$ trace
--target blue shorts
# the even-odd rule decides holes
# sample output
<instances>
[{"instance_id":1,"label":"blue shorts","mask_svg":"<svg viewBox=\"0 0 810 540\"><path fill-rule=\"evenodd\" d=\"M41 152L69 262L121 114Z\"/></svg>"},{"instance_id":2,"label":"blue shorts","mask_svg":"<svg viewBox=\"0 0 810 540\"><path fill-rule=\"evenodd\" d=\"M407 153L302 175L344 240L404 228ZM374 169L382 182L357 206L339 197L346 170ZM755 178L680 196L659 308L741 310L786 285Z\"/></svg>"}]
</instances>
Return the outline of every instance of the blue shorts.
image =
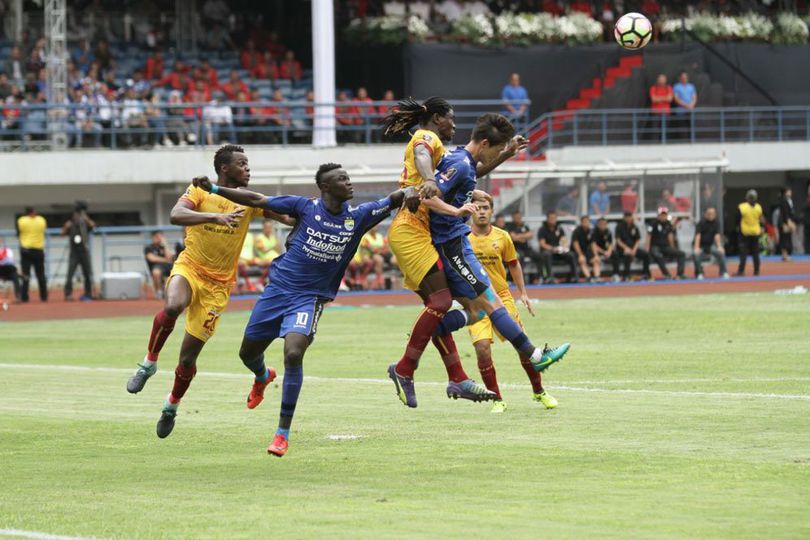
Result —
<instances>
[{"instance_id":1,"label":"blue shorts","mask_svg":"<svg viewBox=\"0 0 810 540\"><path fill-rule=\"evenodd\" d=\"M307 336L311 342L314 338L317 328L318 321L322 313L324 305L332 300L316 295L285 292L270 285L265 290L253 309L244 334L245 338L251 341L271 341L277 338L285 336L289 333L297 333Z\"/></svg>"},{"instance_id":2,"label":"blue shorts","mask_svg":"<svg viewBox=\"0 0 810 540\"><path fill-rule=\"evenodd\" d=\"M461 236L444 243L435 246L439 253L452 296L474 299L483 294L490 288L491 284L488 274L475 255L468 238L465 236Z\"/></svg>"}]
</instances>

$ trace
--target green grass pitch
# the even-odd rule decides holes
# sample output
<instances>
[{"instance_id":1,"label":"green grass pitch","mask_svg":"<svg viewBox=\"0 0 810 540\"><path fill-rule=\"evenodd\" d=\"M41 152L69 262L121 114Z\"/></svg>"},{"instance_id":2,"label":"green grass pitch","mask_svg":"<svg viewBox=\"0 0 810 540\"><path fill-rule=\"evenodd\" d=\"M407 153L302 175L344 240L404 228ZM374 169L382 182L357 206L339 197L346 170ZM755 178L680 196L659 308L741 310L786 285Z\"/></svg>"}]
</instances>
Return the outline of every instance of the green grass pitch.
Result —
<instances>
[{"instance_id":1,"label":"green grass pitch","mask_svg":"<svg viewBox=\"0 0 810 540\"><path fill-rule=\"evenodd\" d=\"M767 294L724 295L542 302L537 318L525 317L529 335L539 344L572 341L572 352L544 375L547 388L561 403L557 410L547 411L534 401L516 356L506 344L495 344L495 360L509 412L491 415L488 405L446 399L443 370L435 350L428 351L417 374L418 410L408 410L396 398L385 367L398 357L418 308L327 309L305 363L305 381L286 456L280 460L264 453L277 422L280 383L256 411L244 407L251 379L236 355L248 313L226 313L200 360L199 373L181 407L173 434L159 441L153 432L177 357L180 332L174 333L162 355L160 371L140 395L127 395L124 383L143 354L151 319L137 318L1 324L0 336L0 537L11 529L96 538L653 538L809 538L810 522L810 298ZM478 380L473 350L465 333L456 336L468 373ZM281 371L280 344L273 344L266 358Z\"/></svg>"}]
</instances>

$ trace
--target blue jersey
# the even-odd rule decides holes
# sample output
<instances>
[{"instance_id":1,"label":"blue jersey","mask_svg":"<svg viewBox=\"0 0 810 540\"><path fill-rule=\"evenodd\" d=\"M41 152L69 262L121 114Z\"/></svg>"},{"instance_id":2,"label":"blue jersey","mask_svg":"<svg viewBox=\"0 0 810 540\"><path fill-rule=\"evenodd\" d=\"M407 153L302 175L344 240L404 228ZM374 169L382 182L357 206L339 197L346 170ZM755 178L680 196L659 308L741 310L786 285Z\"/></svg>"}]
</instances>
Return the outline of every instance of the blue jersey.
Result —
<instances>
[{"instance_id":1,"label":"blue jersey","mask_svg":"<svg viewBox=\"0 0 810 540\"><path fill-rule=\"evenodd\" d=\"M290 293L306 293L332 299L336 296L341 280L365 233L388 216L392 210L390 197L354 207L345 202L339 214L331 214L324 206L321 200L294 196L268 197L267 208L278 213L291 215L297 219L297 223L286 240L286 252L274 260L269 271L269 282L274 286Z\"/></svg>"},{"instance_id":2,"label":"blue jersey","mask_svg":"<svg viewBox=\"0 0 810 540\"><path fill-rule=\"evenodd\" d=\"M471 154L463 147L459 147L444 156L438 165L436 179L444 201L452 206L459 208L465 204L472 201L473 192L476 187L476 162ZM471 232L467 223L468 217L454 217L430 211L430 229L434 244L442 244L457 237L466 236Z\"/></svg>"}]
</instances>

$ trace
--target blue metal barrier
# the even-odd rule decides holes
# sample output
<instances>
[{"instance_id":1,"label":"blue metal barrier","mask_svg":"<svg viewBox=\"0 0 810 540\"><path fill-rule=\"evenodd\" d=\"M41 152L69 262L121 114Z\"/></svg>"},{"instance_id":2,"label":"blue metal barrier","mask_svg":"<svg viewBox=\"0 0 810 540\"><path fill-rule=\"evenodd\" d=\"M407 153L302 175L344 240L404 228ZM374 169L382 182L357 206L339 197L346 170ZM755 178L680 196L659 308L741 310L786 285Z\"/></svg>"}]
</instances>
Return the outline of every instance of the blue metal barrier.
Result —
<instances>
[{"instance_id":1,"label":"blue metal barrier","mask_svg":"<svg viewBox=\"0 0 810 540\"><path fill-rule=\"evenodd\" d=\"M537 156L552 148L588 145L617 145L748 142L810 141L810 106L791 106L787 107L755 107L699 108L683 113L673 111L667 116L645 109L585 109L553 112L545 114L531 122L523 132L531 140L530 153Z\"/></svg>"}]
</instances>

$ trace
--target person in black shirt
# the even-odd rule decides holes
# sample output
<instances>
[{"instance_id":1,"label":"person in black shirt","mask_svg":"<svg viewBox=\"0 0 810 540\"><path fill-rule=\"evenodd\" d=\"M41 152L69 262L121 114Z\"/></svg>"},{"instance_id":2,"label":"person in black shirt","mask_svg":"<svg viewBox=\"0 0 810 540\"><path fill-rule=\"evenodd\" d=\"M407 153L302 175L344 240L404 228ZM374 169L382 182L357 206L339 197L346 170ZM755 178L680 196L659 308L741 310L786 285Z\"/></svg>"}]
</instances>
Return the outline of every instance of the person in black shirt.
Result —
<instances>
[{"instance_id":1,"label":"person in black shirt","mask_svg":"<svg viewBox=\"0 0 810 540\"><path fill-rule=\"evenodd\" d=\"M527 258L531 260L541 272L544 264L544 260L540 253L529 245L532 235L530 228L522 221L522 215L520 211L517 211L512 214L512 222L505 225L505 229L510 235L516 250L521 258Z\"/></svg>"},{"instance_id":2,"label":"person in black shirt","mask_svg":"<svg viewBox=\"0 0 810 540\"><path fill-rule=\"evenodd\" d=\"M173 264L174 257L170 251L163 235L159 230L152 233L152 240L150 244L144 248L144 254L153 282L154 291L157 298L163 298L163 285L166 278L170 275Z\"/></svg>"},{"instance_id":3,"label":"person in black shirt","mask_svg":"<svg viewBox=\"0 0 810 540\"><path fill-rule=\"evenodd\" d=\"M792 233L796 230L794 206L792 198L792 190L789 188L783 188L781 192L781 199L779 205L779 216L778 223L774 224L778 226L779 240L778 245L784 262L790 261L790 256L793 251Z\"/></svg>"},{"instance_id":4,"label":"person in black shirt","mask_svg":"<svg viewBox=\"0 0 810 540\"><path fill-rule=\"evenodd\" d=\"M729 275L727 271L724 247L722 237L720 233L719 225L716 219L716 210L712 207L708 207L704 213L704 218L698 224L696 230L693 247L694 251L694 257L695 273L698 280L702 280L704 277L702 263L704 259L709 260L712 256L717 260L720 274L724 279L729 279Z\"/></svg>"},{"instance_id":5,"label":"person in black shirt","mask_svg":"<svg viewBox=\"0 0 810 540\"><path fill-rule=\"evenodd\" d=\"M77 201L71 218L62 227L61 236L68 236L69 246L69 261L64 290L65 300L72 301L73 277L78 265L81 265L84 279L84 293L80 299L84 301L92 300L92 288L93 284L92 269L89 250L89 234L95 227L95 222L88 216L86 203L82 201Z\"/></svg>"},{"instance_id":6,"label":"person in black shirt","mask_svg":"<svg viewBox=\"0 0 810 540\"><path fill-rule=\"evenodd\" d=\"M685 263L685 253L676 247L674 227L668 218L668 209L662 206L658 210L658 217L654 223L648 227L647 246L650 255L658 265L666 279L673 279L666 266L666 259L675 259L677 262L677 275L678 279L684 279Z\"/></svg>"},{"instance_id":7,"label":"person in black shirt","mask_svg":"<svg viewBox=\"0 0 810 540\"><path fill-rule=\"evenodd\" d=\"M643 265L643 275L644 279L650 279L650 272L649 267L650 261L650 257L648 252L640 247L641 241L640 232L635 223L633 212L624 212L622 221L618 223L615 231L616 235L617 252L623 262L623 272L622 277L625 281L630 279L630 267L634 258L640 259Z\"/></svg>"},{"instance_id":8,"label":"person in black shirt","mask_svg":"<svg viewBox=\"0 0 810 540\"><path fill-rule=\"evenodd\" d=\"M619 258L613 240L613 235L609 229L607 221L604 217L600 217L597 222L597 226L593 233L593 249L598 261L604 260L612 265L613 272L612 277L613 281L619 281Z\"/></svg>"},{"instance_id":9,"label":"person in black shirt","mask_svg":"<svg viewBox=\"0 0 810 540\"><path fill-rule=\"evenodd\" d=\"M556 212L550 211L547 215L547 220L539 230L537 235L539 242L544 271L544 282L549 283L554 282L553 267L553 261L560 260L567 263L570 267L570 282L574 283L578 281L578 274L576 256L567 248L567 242L564 231L558 225Z\"/></svg>"},{"instance_id":10,"label":"person in black shirt","mask_svg":"<svg viewBox=\"0 0 810 540\"><path fill-rule=\"evenodd\" d=\"M601 271L599 258L595 256L594 250L592 249L593 239L593 230L591 226L590 218L587 215L580 218L580 225L572 232L571 244L584 278L592 282L598 281ZM592 274L589 265L592 266L593 272Z\"/></svg>"}]
</instances>

